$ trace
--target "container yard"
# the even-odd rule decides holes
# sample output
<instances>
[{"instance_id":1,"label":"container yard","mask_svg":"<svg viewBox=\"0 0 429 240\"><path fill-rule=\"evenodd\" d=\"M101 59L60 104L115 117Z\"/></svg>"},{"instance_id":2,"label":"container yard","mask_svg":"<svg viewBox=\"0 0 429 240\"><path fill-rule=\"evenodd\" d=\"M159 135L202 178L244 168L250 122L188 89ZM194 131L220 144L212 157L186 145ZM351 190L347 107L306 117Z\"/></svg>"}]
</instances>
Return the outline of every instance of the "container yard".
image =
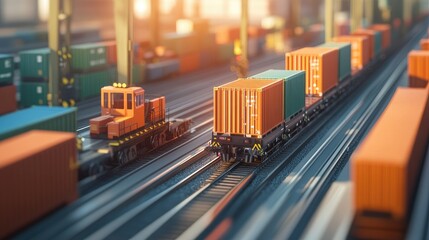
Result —
<instances>
[{"instance_id":1,"label":"container yard","mask_svg":"<svg viewBox=\"0 0 429 240\"><path fill-rule=\"evenodd\" d=\"M0 239L428 239L429 199L427 192L429 184L429 2L424 0L370 1L348 0L311 0L294 1L272 0L222 0L212 1L186 0L0 0L0 192Z\"/></svg>"}]
</instances>

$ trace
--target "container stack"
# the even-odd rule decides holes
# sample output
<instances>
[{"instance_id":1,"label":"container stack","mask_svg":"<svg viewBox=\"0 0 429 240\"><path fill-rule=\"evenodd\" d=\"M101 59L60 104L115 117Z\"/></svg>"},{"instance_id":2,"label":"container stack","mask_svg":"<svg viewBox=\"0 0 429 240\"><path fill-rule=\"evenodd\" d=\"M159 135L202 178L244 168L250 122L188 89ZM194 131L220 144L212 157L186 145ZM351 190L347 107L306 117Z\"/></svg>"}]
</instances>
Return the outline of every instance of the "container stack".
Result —
<instances>
[{"instance_id":1,"label":"container stack","mask_svg":"<svg viewBox=\"0 0 429 240\"><path fill-rule=\"evenodd\" d=\"M21 78L20 93L20 103L21 107L29 107L35 105L47 105L48 82L49 78L49 62L50 52L48 48L44 48L42 49L37 49L33 50L23 51L19 53L20 61L20 74Z\"/></svg>"},{"instance_id":2,"label":"container stack","mask_svg":"<svg viewBox=\"0 0 429 240\"><path fill-rule=\"evenodd\" d=\"M99 96L101 87L112 85L116 78L115 68L113 68L116 64L116 44L113 42L102 42L98 43L94 43L77 45L71 47L72 59L71 66L74 74L75 86L78 100L84 100L92 97Z\"/></svg>"},{"instance_id":3,"label":"container stack","mask_svg":"<svg viewBox=\"0 0 429 240\"><path fill-rule=\"evenodd\" d=\"M429 87L429 51L422 51L414 50L409 53L408 58L408 68L409 82L409 86L413 88L422 88Z\"/></svg>"},{"instance_id":4,"label":"container stack","mask_svg":"<svg viewBox=\"0 0 429 240\"><path fill-rule=\"evenodd\" d=\"M0 103L1 101L0 108L0 115L11 112L15 111L17 107L16 98L16 88L13 82L14 71L14 67L13 56L0 54Z\"/></svg>"}]
</instances>

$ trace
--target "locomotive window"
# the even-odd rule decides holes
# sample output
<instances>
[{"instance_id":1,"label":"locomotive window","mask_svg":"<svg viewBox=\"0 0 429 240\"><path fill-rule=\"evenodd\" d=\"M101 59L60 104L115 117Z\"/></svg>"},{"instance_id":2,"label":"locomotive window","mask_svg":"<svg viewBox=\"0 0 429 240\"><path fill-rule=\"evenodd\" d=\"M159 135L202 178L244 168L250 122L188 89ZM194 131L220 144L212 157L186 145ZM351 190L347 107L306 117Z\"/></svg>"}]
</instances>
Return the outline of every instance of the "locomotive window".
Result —
<instances>
[{"instance_id":1,"label":"locomotive window","mask_svg":"<svg viewBox=\"0 0 429 240\"><path fill-rule=\"evenodd\" d=\"M142 105L143 105L144 101L143 94L137 94L135 100L136 98L135 102L136 100L136 107L138 107Z\"/></svg>"},{"instance_id":2,"label":"locomotive window","mask_svg":"<svg viewBox=\"0 0 429 240\"><path fill-rule=\"evenodd\" d=\"M132 109L132 94L127 94L127 109Z\"/></svg>"},{"instance_id":3,"label":"locomotive window","mask_svg":"<svg viewBox=\"0 0 429 240\"><path fill-rule=\"evenodd\" d=\"M108 93L104 93L103 95L104 101L104 107L103 105L104 108L108 108Z\"/></svg>"},{"instance_id":4,"label":"locomotive window","mask_svg":"<svg viewBox=\"0 0 429 240\"><path fill-rule=\"evenodd\" d=\"M119 109L124 109L124 94L122 93L111 93L111 102L112 108Z\"/></svg>"}]
</instances>

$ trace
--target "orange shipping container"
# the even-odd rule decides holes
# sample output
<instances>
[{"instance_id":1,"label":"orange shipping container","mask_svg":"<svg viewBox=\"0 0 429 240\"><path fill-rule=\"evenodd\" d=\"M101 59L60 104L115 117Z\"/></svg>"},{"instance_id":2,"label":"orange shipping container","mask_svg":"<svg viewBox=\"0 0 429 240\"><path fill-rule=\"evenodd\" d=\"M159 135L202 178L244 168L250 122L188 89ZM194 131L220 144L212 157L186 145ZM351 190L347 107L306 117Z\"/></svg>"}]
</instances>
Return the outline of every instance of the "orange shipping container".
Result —
<instances>
[{"instance_id":1,"label":"orange shipping container","mask_svg":"<svg viewBox=\"0 0 429 240\"><path fill-rule=\"evenodd\" d=\"M359 70L363 68L369 61L370 60L369 49L369 40L367 37L361 36L342 36L333 38L334 43L335 42L346 42L351 43L351 65L353 70Z\"/></svg>"},{"instance_id":2,"label":"orange shipping container","mask_svg":"<svg viewBox=\"0 0 429 240\"><path fill-rule=\"evenodd\" d=\"M215 133L244 135L256 137L260 137L282 123L284 114L283 99L283 80L241 79L214 88L214 126L213 130Z\"/></svg>"},{"instance_id":3,"label":"orange shipping container","mask_svg":"<svg viewBox=\"0 0 429 240\"><path fill-rule=\"evenodd\" d=\"M0 115L16 111L17 107L16 96L16 88L13 84L8 86L0 86Z\"/></svg>"},{"instance_id":4,"label":"orange shipping container","mask_svg":"<svg viewBox=\"0 0 429 240\"><path fill-rule=\"evenodd\" d=\"M216 28L216 43L219 44L233 43L235 40L239 39L240 35L240 28L238 27L220 27Z\"/></svg>"},{"instance_id":5,"label":"orange shipping container","mask_svg":"<svg viewBox=\"0 0 429 240\"><path fill-rule=\"evenodd\" d=\"M382 48L384 49L388 49L386 48L390 47L391 41L391 28L389 24L375 24L371 26L370 25L369 29L380 31L382 35Z\"/></svg>"},{"instance_id":6,"label":"orange shipping container","mask_svg":"<svg viewBox=\"0 0 429 240\"><path fill-rule=\"evenodd\" d=\"M418 51L414 50L416 51L411 51L408 56L408 65L409 85L410 87L419 88L423 88L427 86L428 86L429 78L429 51Z\"/></svg>"},{"instance_id":7,"label":"orange shipping container","mask_svg":"<svg viewBox=\"0 0 429 240\"><path fill-rule=\"evenodd\" d=\"M423 39L420 41L420 46L422 51L423 50L428 51L429 49L429 39Z\"/></svg>"},{"instance_id":8,"label":"orange shipping container","mask_svg":"<svg viewBox=\"0 0 429 240\"><path fill-rule=\"evenodd\" d=\"M369 59L371 59L375 57L376 56L375 49L375 35L376 35L375 31L366 29L359 29L352 33L352 36L361 36L368 37L369 41L369 49L368 47L369 55Z\"/></svg>"},{"instance_id":9,"label":"orange shipping container","mask_svg":"<svg viewBox=\"0 0 429 240\"><path fill-rule=\"evenodd\" d=\"M67 133L47 131L31 131L15 137L5 140L0 143L0 151L3 155L0 159L0 189L2 196L0 207L0 238L2 239L22 228L39 218L61 206L69 203L75 200L78 196L77 187L77 155L75 135L71 133Z\"/></svg>"},{"instance_id":10,"label":"orange shipping container","mask_svg":"<svg viewBox=\"0 0 429 240\"><path fill-rule=\"evenodd\" d=\"M180 63L180 73L187 73L198 70L198 69L200 66L200 54L198 53L190 53L192 54L187 54L182 56L181 55L179 59Z\"/></svg>"},{"instance_id":11,"label":"orange shipping container","mask_svg":"<svg viewBox=\"0 0 429 240\"><path fill-rule=\"evenodd\" d=\"M416 185L427 144L429 132L429 96L425 89L398 88L391 101L382 115L365 139L360 145L351 158L351 172L354 185L354 195L355 211L358 216L365 212L388 213L394 220L403 221L408 217L410 204Z\"/></svg>"},{"instance_id":12,"label":"orange shipping container","mask_svg":"<svg viewBox=\"0 0 429 240\"><path fill-rule=\"evenodd\" d=\"M338 49L332 48L321 48L315 47L309 48L303 48L286 54L285 69L288 70L302 70L306 71L306 95L321 96L336 86L338 82L338 53L339 55Z\"/></svg>"}]
</instances>

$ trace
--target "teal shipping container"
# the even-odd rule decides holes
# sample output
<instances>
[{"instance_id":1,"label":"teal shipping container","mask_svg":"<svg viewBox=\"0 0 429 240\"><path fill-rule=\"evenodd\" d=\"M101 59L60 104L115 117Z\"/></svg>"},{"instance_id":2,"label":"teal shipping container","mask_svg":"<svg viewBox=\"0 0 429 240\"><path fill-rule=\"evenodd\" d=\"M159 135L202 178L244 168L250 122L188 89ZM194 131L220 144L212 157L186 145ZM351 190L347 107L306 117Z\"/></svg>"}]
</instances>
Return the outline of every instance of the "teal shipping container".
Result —
<instances>
[{"instance_id":1,"label":"teal shipping container","mask_svg":"<svg viewBox=\"0 0 429 240\"><path fill-rule=\"evenodd\" d=\"M14 67L13 56L10 55L0 54L0 86L4 85L8 85L13 84L13 79Z\"/></svg>"},{"instance_id":2,"label":"teal shipping container","mask_svg":"<svg viewBox=\"0 0 429 240\"><path fill-rule=\"evenodd\" d=\"M283 79L284 83L284 109L285 107L284 115L284 119L287 120L294 116L301 110L305 109L305 84L306 80L305 75L305 71L283 70L267 70L267 71L254 75L249 78L254 79Z\"/></svg>"},{"instance_id":3,"label":"teal shipping container","mask_svg":"<svg viewBox=\"0 0 429 240\"><path fill-rule=\"evenodd\" d=\"M108 67L107 54L107 49L105 41L100 43L95 43L75 45L71 47L72 61L71 65L73 70L82 71L84 72L93 70L102 69Z\"/></svg>"},{"instance_id":4,"label":"teal shipping container","mask_svg":"<svg viewBox=\"0 0 429 240\"><path fill-rule=\"evenodd\" d=\"M20 97L21 95L20 106L23 107L29 107L37 105L47 105L48 82L22 82L20 86Z\"/></svg>"},{"instance_id":5,"label":"teal shipping container","mask_svg":"<svg viewBox=\"0 0 429 240\"><path fill-rule=\"evenodd\" d=\"M20 61L20 72L21 78L41 78L45 80L49 78L49 58L50 52L48 48L41 49L37 49L33 50L23 51L19 53Z\"/></svg>"},{"instance_id":6,"label":"teal shipping container","mask_svg":"<svg viewBox=\"0 0 429 240\"><path fill-rule=\"evenodd\" d=\"M374 30L375 32L374 40L375 42L374 51L375 49L375 55L377 56L381 53L382 49L382 33L380 31Z\"/></svg>"},{"instance_id":7,"label":"teal shipping container","mask_svg":"<svg viewBox=\"0 0 429 240\"><path fill-rule=\"evenodd\" d=\"M4 115L0 116L0 140L2 140L32 130L47 130L69 132L75 133L77 124L76 121L76 108L49 107L47 106L33 106L35 107L28 108Z\"/></svg>"},{"instance_id":8,"label":"teal shipping container","mask_svg":"<svg viewBox=\"0 0 429 240\"><path fill-rule=\"evenodd\" d=\"M338 73L339 81L343 81L344 80L351 75L351 44L349 43L344 43L328 42L318 46L318 47L325 48L335 48L339 50L339 64Z\"/></svg>"}]
</instances>

